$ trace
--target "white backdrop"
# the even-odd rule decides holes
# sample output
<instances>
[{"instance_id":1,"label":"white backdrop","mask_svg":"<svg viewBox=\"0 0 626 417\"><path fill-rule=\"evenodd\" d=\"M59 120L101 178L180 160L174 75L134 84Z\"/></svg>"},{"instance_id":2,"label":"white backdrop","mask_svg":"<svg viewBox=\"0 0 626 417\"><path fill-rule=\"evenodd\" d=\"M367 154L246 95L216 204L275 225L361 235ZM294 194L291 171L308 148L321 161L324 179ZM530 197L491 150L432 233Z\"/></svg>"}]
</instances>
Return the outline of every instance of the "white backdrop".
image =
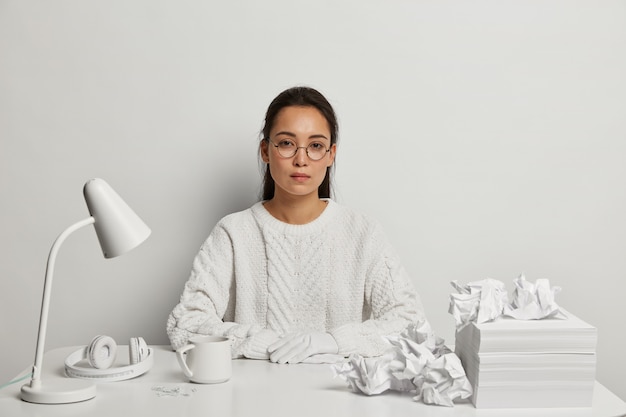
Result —
<instances>
[{"instance_id":1,"label":"white backdrop","mask_svg":"<svg viewBox=\"0 0 626 417\"><path fill-rule=\"evenodd\" d=\"M142 335L152 344L168 343L164 328L167 315L177 301L197 250L219 217L256 202L260 183L256 144L266 105L281 90L299 83L319 88L334 105L341 120L337 163L336 200L376 216L383 224L413 277L435 331L452 342L454 325L447 311L451 279L466 282L490 277L505 281L512 291L513 279L523 272L531 282L542 277L563 288L556 301L599 328L597 379L626 400L623 309L626 272L626 1L319 1L164 1L0 0L0 329L1 333L0 384L9 380L32 363L46 260L52 242L64 228L87 216L81 186L91 177L102 177L149 223L154 233L144 245L123 257L104 261L92 227L72 234L61 249L55 274L47 348L86 343L96 334L109 334L125 345L129 337Z\"/></svg>"}]
</instances>

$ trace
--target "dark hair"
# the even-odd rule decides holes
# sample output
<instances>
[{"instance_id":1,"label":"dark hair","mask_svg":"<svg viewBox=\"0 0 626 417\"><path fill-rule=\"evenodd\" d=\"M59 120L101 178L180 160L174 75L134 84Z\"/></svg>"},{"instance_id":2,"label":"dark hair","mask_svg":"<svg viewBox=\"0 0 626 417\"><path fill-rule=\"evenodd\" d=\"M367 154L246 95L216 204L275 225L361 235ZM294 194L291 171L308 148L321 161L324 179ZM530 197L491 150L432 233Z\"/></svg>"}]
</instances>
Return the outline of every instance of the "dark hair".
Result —
<instances>
[{"instance_id":1,"label":"dark hair","mask_svg":"<svg viewBox=\"0 0 626 417\"><path fill-rule=\"evenodd\" d=\"M262 130L262 140L269 141L270 132L273 126L276 117L281 110L286 107L295 106L314 107L322 114L328 123L331 136L330 141L332 145L337 143L338 135L338 122L333 108L326 98L318 91L309 87L294 87L286 90L281 93L270 103L265 116L264 126ZM262 200L268 200L274 197L275 183L270 173L269 167L266 163L262 187ZM333 166L327 168L325 177L318 189L318 194L320 198L331 198L331 170Z\"/></svg>"}]
</instances>

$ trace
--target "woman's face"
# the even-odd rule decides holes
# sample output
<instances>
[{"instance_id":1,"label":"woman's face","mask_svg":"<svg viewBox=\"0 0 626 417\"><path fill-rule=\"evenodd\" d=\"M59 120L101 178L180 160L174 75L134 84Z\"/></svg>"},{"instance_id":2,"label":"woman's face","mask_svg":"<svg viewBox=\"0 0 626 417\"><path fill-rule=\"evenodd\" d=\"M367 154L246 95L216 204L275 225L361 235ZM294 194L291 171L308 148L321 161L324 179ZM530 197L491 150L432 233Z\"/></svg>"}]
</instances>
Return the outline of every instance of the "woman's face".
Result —
<instances>
[{"instance_id":1,"label":"woman's face","mask_svg":"<svg viewBox=\"0 0 626 417\"><path fill-rule=\"evenodd\" d=\"M307 196L313 194L318 195L318 188L324 179L326 174L327 168L331 166L335 157L336 145L331 145L331 135L328 123L320 111L314 107L290 106L282 109L276 116L269 137L270 143L262 140L261 147L261 153L263 161L269 164L270 173L275 183L275 196L280 193L284 193L294 196ZM319 160L310 160L305 148L314 143L317 148L321 145L330 150ZM298 147L296 154L287 158L280 155L275 145L284 144L289 140Z\"/></svg>"}]
</instances>

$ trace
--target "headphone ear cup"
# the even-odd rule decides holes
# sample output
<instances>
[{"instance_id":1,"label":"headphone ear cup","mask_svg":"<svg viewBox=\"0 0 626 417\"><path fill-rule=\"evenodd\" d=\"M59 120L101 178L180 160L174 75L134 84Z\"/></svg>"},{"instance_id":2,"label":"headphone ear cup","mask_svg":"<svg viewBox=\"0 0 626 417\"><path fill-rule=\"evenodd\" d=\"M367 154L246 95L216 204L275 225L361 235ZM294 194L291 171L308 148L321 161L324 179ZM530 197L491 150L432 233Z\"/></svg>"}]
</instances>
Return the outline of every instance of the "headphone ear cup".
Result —
<instances>
[{"instance_id":1,"label":"headphone ear cup","mask_svg":"<svg viewBox=\"0 0 626 417\"><path fill-rule=\"evenodd\" d=\"M116 343L111 337L99 335L95 337L91 342L87 349L87 360L91 366L97 369L107 369L112 365L115 359L117 347Z\"/></svg>"},{"instance_id":2,"label":"headphone ear cup","mask_svg":"<svg viewBox=\"0 0 626 417\"><path fill-rule=\"evenodd\" d=\"M142 337L135 337L130 339L129 344L129 358L130 364L136 364L142 362L146 357L148 353L148 347L145 341Z\"/></svg>"}]
</instances>

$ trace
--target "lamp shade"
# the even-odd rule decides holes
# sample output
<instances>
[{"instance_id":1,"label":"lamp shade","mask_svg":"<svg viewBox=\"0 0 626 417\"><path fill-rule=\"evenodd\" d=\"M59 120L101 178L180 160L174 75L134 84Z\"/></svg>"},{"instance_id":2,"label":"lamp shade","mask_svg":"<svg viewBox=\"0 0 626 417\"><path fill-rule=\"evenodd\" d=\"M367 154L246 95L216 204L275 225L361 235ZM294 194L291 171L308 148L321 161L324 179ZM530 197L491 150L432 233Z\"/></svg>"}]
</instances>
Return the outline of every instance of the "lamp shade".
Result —
<instances>
[{"instance_id":1,"label":"lamp shade","mask_svg":"<svg viewBox=\"0 0 626 417\"><path fill-rule=\"evenodd\" d=\"M150 235L151 231L148 227L139 217L109 185L104 180L96 178L89 181L85 184L83 191L90 215L94 218L94 227L105 258L112 258L124 254L139 245Z\"/></svg>"}]
</instances>

